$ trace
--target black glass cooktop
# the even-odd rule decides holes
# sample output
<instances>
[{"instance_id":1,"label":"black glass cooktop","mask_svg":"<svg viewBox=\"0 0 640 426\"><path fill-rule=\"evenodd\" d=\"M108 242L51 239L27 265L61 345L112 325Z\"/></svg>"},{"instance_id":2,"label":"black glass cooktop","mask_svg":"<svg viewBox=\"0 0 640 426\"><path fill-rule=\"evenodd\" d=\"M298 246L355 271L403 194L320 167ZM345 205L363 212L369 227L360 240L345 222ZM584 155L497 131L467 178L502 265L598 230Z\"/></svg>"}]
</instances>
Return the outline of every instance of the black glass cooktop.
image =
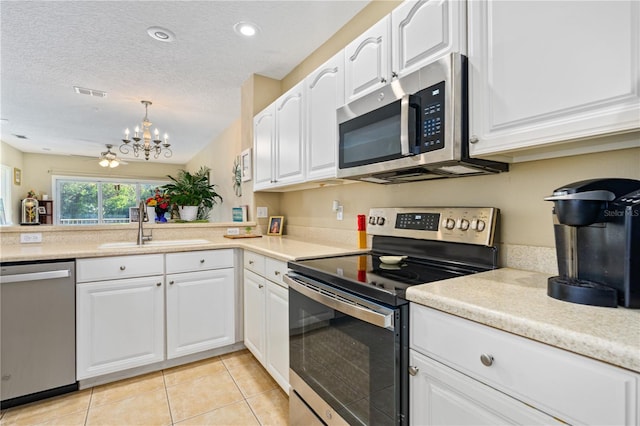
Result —
<instances>
[{"instance_id":1,"label":"black glass cooktop","mask_svg":"<svg viewBox=\"0 0 640 426\"><path fill-rule=\"evenodd\" d=\"M443 280L476 272L466 268L427 261L423 259L408 258L395 265L387 264L380 261L380 255L370 253L362 255L355 255L296 261L287 263L289 268L298 273L381 303L396 306L406 303L405 296L406 290L409 286Z\"/></svg>"}]
</instances>

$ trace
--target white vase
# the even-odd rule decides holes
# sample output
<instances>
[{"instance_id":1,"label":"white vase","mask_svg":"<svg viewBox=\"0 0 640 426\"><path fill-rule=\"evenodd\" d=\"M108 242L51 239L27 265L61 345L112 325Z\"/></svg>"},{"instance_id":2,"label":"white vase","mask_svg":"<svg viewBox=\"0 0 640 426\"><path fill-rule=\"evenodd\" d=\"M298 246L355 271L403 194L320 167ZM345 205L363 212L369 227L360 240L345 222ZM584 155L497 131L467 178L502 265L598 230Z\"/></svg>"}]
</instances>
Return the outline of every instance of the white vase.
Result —
<instances>
[{"instance_id":1,"label":"white vase","mask_svg":"<svg viewBox=\"0 0 640 426\"><path fill-rule=\"evenodd\" d=\"M154 222L155 220L156 215L155 211L155 207L149 206L147 206L147 214L149 222Z\"/></svg>"},{"instance_id":2,"label":"white vase","mask_svg":"<svg viewBox=\"0 0 640 426\"><path fill-rule=\"evenodd\" d=\"M180 218L181 220L190 221L196 220L198 211L198 206L179 206L179 210Z\"/></svg>"}]
</instances>

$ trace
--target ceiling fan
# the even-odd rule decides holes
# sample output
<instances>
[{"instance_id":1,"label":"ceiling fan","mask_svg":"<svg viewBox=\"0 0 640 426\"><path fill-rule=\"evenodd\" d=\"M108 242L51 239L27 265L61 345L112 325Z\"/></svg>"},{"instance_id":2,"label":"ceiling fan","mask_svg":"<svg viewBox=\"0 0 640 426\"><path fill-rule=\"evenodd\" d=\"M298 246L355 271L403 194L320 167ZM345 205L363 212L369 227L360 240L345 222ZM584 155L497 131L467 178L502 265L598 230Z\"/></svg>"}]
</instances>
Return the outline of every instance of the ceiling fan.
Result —
<instances>
[{"instance_id":1,"label":"ceiling fan","mask_svg":"<svg viewBox=\"0 0 640 426\"><path fill-rule=\"evenodd\" d=\"M107 151L101 152L99 159L99 166L113 168L117 167L121 164L128 164L116 156L116 153L110 150L114 146L111 144L106 144Z\"/></svg>"}]
</instances>

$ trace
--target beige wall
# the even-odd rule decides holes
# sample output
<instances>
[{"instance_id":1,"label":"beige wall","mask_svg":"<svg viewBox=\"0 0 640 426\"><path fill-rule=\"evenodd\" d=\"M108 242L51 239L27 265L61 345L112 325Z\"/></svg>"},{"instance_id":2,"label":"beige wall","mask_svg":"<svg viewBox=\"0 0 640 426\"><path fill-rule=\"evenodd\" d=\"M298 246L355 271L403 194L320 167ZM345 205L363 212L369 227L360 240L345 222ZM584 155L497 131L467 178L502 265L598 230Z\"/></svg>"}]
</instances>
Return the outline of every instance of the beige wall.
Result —
<instances>
[{"instance_id":1,"label":"beige wall","mask_svg":"<svg viewBox=\"0 0 640 426\"><path fill-rule=\"evenodd\" d=\"M604 177L618 177L640 179L640 148L513 164L510 171L502 174L390 185L379 185L367 183L356 183L281 194L280 204L288 224L293 225L327 228L355 230L356 224L356 214L366 214L371 207L397 206L488 206L501 208L500 243L554 247L551 213L552 203L542 200L555 189L565 184L581 180ZM344 205L344 220L339 222L331 208L333 199L339 200Z\"/></svg>"},{"instance_id":2,"label":"beige wall","mask_svg":"<svg viewBox=\"0 0 640 426\"><path fill-rule=\"evenodd\" d=\"M4 200L5 205L5 209L10 210L12 224L16 224L20 222L20 201L26 194L29 189L23 181L20 186L12 183L11 192L11 200ZM16 168L20 169L24 177L23 153L9 145L3 142L0 142L0 163L12 169Z\"/></svg>"},{"instance_id":3,"label":"beige wall","mask_svg":"<svg viewBox=\"0 0 640 426\"><path fill-rule=\"evenodd\" d=\"M210 214L209 222L232 221L231 208L245 204L250 205L252 201L250 190L245 183L243 186L242 196L238 197L234 191L232 170L234 161L241 151L241 121L239 118L217 138L201 151L187 164L186 169L192 172L197 171L202 165L211 168L210 182L216 185L215 191L223 198L223 202L215 205Z\"/></svg>"}]
</instances>

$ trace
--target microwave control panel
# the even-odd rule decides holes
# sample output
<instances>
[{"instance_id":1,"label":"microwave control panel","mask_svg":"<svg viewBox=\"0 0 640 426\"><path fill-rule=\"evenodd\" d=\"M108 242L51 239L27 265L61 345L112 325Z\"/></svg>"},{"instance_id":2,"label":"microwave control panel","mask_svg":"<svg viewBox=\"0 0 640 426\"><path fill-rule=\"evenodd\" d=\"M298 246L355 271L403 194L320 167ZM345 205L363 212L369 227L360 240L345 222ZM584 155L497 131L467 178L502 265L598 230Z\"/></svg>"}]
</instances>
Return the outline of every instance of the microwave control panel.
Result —
<instances>
[{"instance_id":1,"label":"microwave control panel","mask_svg":"<svg viewBox=\"0 0 640 426\"><path fill-rule=\"evenodd\" d=\"M427 152L443 148L445 145L444 133L445 123L445 82L443 81L428 88L424 89L417 93L420 99L421 122L420 137L420 152Z\"/></svg>"}]
</instances>

